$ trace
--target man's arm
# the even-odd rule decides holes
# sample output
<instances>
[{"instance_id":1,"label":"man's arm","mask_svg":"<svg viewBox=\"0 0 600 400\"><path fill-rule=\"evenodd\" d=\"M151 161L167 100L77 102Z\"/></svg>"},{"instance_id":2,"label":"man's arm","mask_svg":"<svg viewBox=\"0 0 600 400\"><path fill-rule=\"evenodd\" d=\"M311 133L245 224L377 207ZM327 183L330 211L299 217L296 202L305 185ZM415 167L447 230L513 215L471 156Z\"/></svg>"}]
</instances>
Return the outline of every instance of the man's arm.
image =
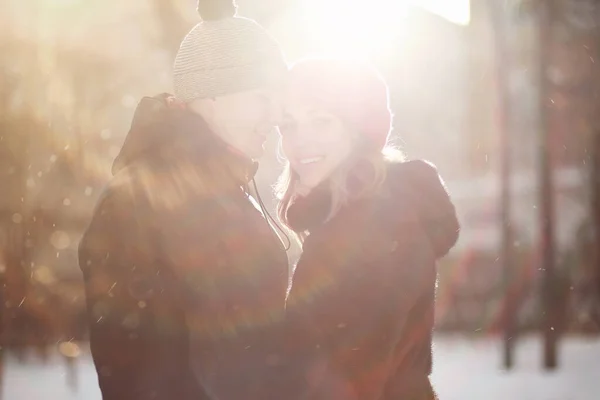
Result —
<instances>
[{"instance_id":1,"label":"man's arm","mask_svg":"<svg viewBox=\"0 0 600 400\"><path fill-rule=\"evenodd\" d=\"M202 393L199 389L190 388L191 377L184 348L178 343L178 338L184 337L185 321L163 289L165 281L160 275L153 230L149 223L151 215L144 215L144 208L136 203L133 192L127 187L109 188L98 204L92 220L79 245L79 261L84 277L89 320L91 350L98 374L100 387L105 400L129 399L138 400L150 398L161 400L176 398L185 398L185 392ZM158 331L159 326L176 326L174 331ZM170 343L173 345L170 353L162 349Z\"/></svg>"}]
</instances>

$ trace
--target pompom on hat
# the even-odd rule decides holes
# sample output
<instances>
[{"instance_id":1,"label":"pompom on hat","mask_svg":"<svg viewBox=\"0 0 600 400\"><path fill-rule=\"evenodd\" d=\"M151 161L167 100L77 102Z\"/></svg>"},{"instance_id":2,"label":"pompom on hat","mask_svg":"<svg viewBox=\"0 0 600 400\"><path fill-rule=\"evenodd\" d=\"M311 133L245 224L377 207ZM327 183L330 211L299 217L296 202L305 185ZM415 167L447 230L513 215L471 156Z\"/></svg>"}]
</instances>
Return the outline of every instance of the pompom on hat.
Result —
<instances>
[{"instance_id":1,"label":"pompom on hat","mask_svg":"<svg viewBox=\"0 0 600 400\"><path fill-rule=\"evenodd\" d=\"M174 63L174 94L180 100L186 102L204 98L211 98L256 89L281 80L288 68L278 44L265 29L253 20L236 16L237 6L233 0L198 0L198 11L202 19L186 36L182 42Z\"/></svg>"},{"instance_id":2,"label":"pompom on hat","mask_svg":"<svg viewBox=\"0 0 600 400\"><path fill-rule=\"evenodd\" d=\"M288 90L291 95L296 96L304 102L326 109L339 117L353 127L378 149L383 149L387 143L392 126L392 115L389 105L389 94L387 85L378 71L372 66L367 63L355 60L332 58L308 58L297 62L290 68Z\"/></svg>"}]
</instances>

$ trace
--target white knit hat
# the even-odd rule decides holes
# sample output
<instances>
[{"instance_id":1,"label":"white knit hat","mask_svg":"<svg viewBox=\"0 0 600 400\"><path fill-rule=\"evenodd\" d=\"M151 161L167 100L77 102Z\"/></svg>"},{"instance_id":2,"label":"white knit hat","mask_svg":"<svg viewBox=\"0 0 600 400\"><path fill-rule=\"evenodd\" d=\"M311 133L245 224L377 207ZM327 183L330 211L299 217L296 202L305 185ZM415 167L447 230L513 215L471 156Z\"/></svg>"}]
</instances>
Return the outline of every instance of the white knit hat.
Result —
<instances>
[{"instance_id":1,"label":"white knit hat","mask_svg":"<svg viewBox=\"0 0 600 400\"><path fill-rule=\"evenodd\" d=\"M205 1L199 0L198 10L203 20L190 31L182 42L174 63L174 93L177 98L186 102L201 98L210 98L258 88L281 78L287 69L283 55L277 43L266 30L253 20L235 16L236 6L231 0L219 0Z\"/></svg>"}]
</instances>

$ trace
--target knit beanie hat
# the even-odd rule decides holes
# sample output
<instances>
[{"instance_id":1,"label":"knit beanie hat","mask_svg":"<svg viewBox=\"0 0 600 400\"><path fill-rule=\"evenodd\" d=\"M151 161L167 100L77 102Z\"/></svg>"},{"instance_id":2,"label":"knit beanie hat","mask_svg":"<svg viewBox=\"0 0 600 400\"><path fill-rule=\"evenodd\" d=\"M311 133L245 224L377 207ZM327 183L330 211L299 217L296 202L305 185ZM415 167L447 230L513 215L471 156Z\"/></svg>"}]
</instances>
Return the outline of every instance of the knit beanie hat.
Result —
<instances>
[{"instance_id":1,"label":"knit beanie hat","mask_svg":"<svg viewBox=\"0 0 600 400\"><path fill-rule=\"evenodd\" d=\"M215 97L255 89L277 81L282 78L287 68L283 55L277 43L266 30L253 20L235 16L237 8L233 0L198 0L198 11L202 19L187 35L182 42L174 63L174 92L177 99L187 102L197 99Z\"/></svg>"},{"instance_id":2,"label":"knit beanie hat","mask_svg":"<svg viewBox=\"0 0 600 400\"><path fill-rule=\"evenodd\" d=\"M378 149L383 149L386 144L391 130L392 116L389 106L389 99L388 88L383 78L375 68L366 63L353 60L320 58L303 59L292 66L290 72L288 89L293 96L297 96L302 101L318 107L322 107L336 115L353 127Z\"/></svg>"}]
</instances>

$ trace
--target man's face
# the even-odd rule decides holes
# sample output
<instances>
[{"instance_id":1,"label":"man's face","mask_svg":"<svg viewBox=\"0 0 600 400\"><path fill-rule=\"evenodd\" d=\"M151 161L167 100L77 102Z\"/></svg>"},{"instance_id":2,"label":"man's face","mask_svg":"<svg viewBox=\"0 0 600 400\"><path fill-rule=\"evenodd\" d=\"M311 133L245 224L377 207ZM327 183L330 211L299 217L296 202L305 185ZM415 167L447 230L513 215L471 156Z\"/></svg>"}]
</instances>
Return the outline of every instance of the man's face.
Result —
<instances>
[{"instance_id":1,"label":"man's face","mask_svg":"<svg viewBox=\"0 0 600 400\"><path fill-rule=\"evenodd\" d=\"M192 110L202 115L212 130L228 144L252 159L260 158L263 154L267 135L274 132L274 127L278 125L282 113L279 99L276 92L270 89L257 89L218 97L211 99L196 100L190 104Z\"/></svg>"}]
</instances>

